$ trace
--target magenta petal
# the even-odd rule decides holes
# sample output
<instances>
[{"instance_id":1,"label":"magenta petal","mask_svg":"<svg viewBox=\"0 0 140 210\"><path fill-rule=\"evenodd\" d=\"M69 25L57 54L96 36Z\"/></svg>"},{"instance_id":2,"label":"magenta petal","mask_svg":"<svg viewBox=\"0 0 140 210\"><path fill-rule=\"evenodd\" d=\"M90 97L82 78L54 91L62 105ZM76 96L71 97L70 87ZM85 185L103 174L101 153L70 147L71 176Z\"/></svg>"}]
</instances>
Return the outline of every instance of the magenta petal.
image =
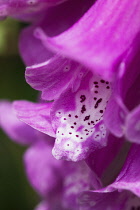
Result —
<instances>
[{"instance_id":1,"label":"magenta petal","mask_svg":"<svg viewBox=\"0 0 140 210\"><path fill-rule=\"evenodd\" d=\"M103 173L105 172L108 167L113 161L117 156L119 154L120 150L122 147L124 142L123 139L118 139L112 135L110 134L108 137L108 142L107 146L97 150L89 155L89 156L86 160L87 163L92 170L93 171L95 172L100 179L103 177ZM112 174L108 174L108 178L112 179L113 173ZM101 181L105 181L107 180L103 180ZM114 170L115 172L115 169Z\"/></svg>"},{"instance_id":2,"label":"magenta petal","mask_svg":"<svg viewBox=\"0 0 140 210\"><path fill-rule=\"evenodd\" d=\"M29 66L44 62L51 58L53 55L53 53L46 49L41 42L41 41L34 36L34 31L36 27L34 26L30 26L23 30L22 31L20 35L19 45L20 53L21 56L26 65Z\"/></svg>"},{"instance_id":3,"label":"magenta petal","mask_svg":"<svg viewBox=\"0 0 140 210\"><path fill-rule=\"evenodd\" d=\"M39 140L41 141L36 144L35 144L27 150L24 156L24 159L26 170L27 175L30 182L35 189L43 196L50 196L50 199L53 193L55 194L58 193L61 188L61 178L62 174L61 169L63 162L64 161L58 161L53 157L51 152L52 148L47 144L47 140L46 138L46 142Z\"/></svg>"},{"instance_id":4,"label":"magenta petal","mask_svg":"<svg viewBox=\"0 0 140 210\"><path fill-rule=\"evenodd\" d=\"M26 75L26 81L35 89L42 91L42 98L45 100L52 100L57 98L72 82L76 78L77 74L81 69L81 66L77 63L65 58L62 58L58 56L55 56L55 57L43 63L29 67L27 67L25 77Z\"/></svg>"},{"instance_id":5,"label":"magenta petal","mask_svg":"<svg viewBox=\"0 0 140 210\"><path fill-rule=\"evenodd\" d=\"M130 141L136 143L140 143L140 104L139 106L135 108L132 112L130 112L126 119L125 132L126 138Z\"/></svg>"},{"instance_id":6,"label":"magenta petal","mask_svg":"<svg viewBox=\"0 0 140 210\"><path fill-rule=\"evenodd\" d=\"M104 118L105 124L110 131L112 133L116 136L118 137L122 137L124 133L124 128L125 118L128 113L128 111L124 105L120 97L118 97L114 98L114 94L110 99L105 113Z\"/></svg>"},{"instance_id":7,"label":"magenta petal","mask_svg":"<svg viewBox=\"0 0 140 210\"><path fill-rule=\"evenodd\" d=\"M101 74L105 78L109 79L112 75L118 68L118 66L123 58L125 58L130 51L134 53L139 44L139 36L140 26L139 22L140 16L140 1L138 0L129 1L127 0L104 1L98 0L93 5L81 19L73 26L68 30L61 34L55 37L51 38L42 37L44 43L48 46L55 51L80 62L95 71Z\"/></svg>"},{"instance_id":8,"label":"magenta petal","mask_svg":"<svg viewBox=\"0 0 140 210\"><path fill-rule=\"evenodd\" d=\"M112 90L112 96L109 101L104 117L104 120L107 127L115 136L120 137L124 135L125 131L125 124L126 118L129 112L130 111L140 103L140 95L139 91L140 85L140 77L139 73L140 59L140 53L138 52L136 56L134 58L131 63L122 63L117 75L116 76Z\"/></svg>"},{"instance_id":9,"label":"magenta petal","mask_svg":"<svg viewBox=\"0 0 140 210\"><path fill-rule=\"evenodd\" d=\"M50 116L50 112L52 105L52 103L45 103L41 104L33 103L26 101L18 101L14 102L14 107L18 117L20 120L26 123L32 127L40 131L53 137L55 137L55 134L51 125Z\"/></svg>"},{"instance_id":10,"label":"magenta petal","mask_svg":"<svg viewBox=\"0 0 140 210\"><path fill-rule=\"evenodd\" d=\"M0 126L7 134L12 140L18 143L23 144L30 144L37 141L36 130L35 130L26 124L20 121L19 120L16 115L13 109L12 103L7 101L1 101L0 104Z\"/></svg>"},{"instance_id":11,"label":"magenta petal","mask_svg":"<svg viewBox=\"0 0 140 210\"><path fill-rule=\"evenodd\" d=\"M128 154L127 158L121 171L116 180L110 185L106 188L105 187L105 192L108 191L113 191L116 189L125 190L123 189L128 190L132 192L138 196L140 196L140 173L139 169L140 157L140 146L135 144L134 144Z\"/></svg>"}]
</instances>

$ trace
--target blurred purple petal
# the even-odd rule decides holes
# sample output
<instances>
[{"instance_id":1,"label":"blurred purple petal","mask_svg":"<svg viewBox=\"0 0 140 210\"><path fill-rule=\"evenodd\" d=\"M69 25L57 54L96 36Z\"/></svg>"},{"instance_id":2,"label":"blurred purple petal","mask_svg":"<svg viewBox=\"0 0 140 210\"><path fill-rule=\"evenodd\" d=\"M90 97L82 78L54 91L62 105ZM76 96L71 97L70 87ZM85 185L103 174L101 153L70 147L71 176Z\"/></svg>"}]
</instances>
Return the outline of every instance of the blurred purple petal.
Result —
<instances>
[{"instance_id":1,"label":"blurred purple petal","mask_svg":"<svg viewBox=\"0 0 140 210\"><path fill-rule=\"evenodd\" d=\"M1 101L0 104L0 126L12 140L16 142L24 145L25 144L30 144L36 142L37 140L36 130L35 130L29 126L22 122L18 119L17 118L12 105L14 105L10 102L6 101Z\"/></svg>"},{"instance_id":2,"label":"blurred purple petal","mask_svg":"<svg viewBox=\"0 0 140 210\"><path fill-rule=\"evenodd\" d=\"M40 142L39 142L28 149L25 154L24 157L25 166L27 175L29 180L32 185L41 195L46 196L50 196L51 198L51 193L58 193L62 186L62 179L61 169L63 162L59 161L54 158L51 153L52 147L51 148L47 142L47 137L46 139L46 143L40 139Z\"/></svg>"},{"instance_id":3,"label":"blurred purple petal","mask_svg":"<svg viewBox=\"0 0 140 210\"><path fill-rule=\"evenodd\" d=\"M22 31L20 35L19 46L20 54L24 62L27 66L29 66L44 62L51 58L53 55L53 53L46 49L43 45L39 39L35 38L34 34L35 26L32 26L28 27L23 30Z\"/></svg>"}]
</instances>

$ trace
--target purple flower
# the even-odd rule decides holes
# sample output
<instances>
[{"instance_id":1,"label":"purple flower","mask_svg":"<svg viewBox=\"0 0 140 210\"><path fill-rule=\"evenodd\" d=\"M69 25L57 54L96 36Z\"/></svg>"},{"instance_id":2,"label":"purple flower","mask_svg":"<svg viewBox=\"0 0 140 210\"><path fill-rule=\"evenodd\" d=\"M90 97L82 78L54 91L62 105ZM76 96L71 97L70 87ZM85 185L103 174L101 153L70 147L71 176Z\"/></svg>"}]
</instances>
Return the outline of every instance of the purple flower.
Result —
<instances>
[{"instance_id":1,"label":"purple flower","mask_svg":"<svg viewBox=\"0 0 140 210\"><path fill-rule=\"evenodd\" d=\"M19 46L22 58L27 66L25 76L28 83L35 89L41 91L41 101L37 103L22 101L18 101L14 103L14 109L18 117L23 123L20 122L20 127L17 118L12 112L10 104L2 102L0 105L1 110L6 109L8 113L5 117L0 110L0 124L13 139L20 142L32 144L25 154L24 158L27 175L32 185L42 197L42 203L37 206L36 210L57 209L72 209L89 210L94 208L96 210L109 209L117 210L121 209L128 210L140 209L139 170L139 162L140 116L140 92L138 91L140 86L140 75L139 71L140 63L140 53L139 49L140 39L140 26L139 22L140 16L140 2L137 0L132 1L124 0L123 2L119 0L111 1L91 1L83 2L77 1L69 1L61 5L47 10L46 14L27 28L21 33ZM30 138L23 135L23 128L29 132ZM73 11L73 17L66 11ZM9 127L6 123L9 118ZM65 159L70 161L59 160L55 159ZM34 128L29 129L28 125ZM36 137L33 143L34 134ZM52 149L53 157L51 154Z\"/></svg>"},{"instance_id":2,"label":"purple flower","mask_svg":"<svg viewBox=\"0 0 140 210\"><path fill-rule=\"evenodd\" d=\"M21 54L26 64L30 66L26 70L26 80L32 87L42 92L42 96L43 100L54 100L53 102L44 104L34 104L27 102L16 102L15 106L20 119L31 126L39 130L56 138L55 145L53 149L54 156L58 159L64 158L75 161L84 159L92 152L107 145L108 129L116 136L120 137L124 135L131 141L136 142L136 138L139 139L139 117L130 123L130 118L139 113L139 107L129 111L125 103L126 95L129 95L130 88L137 78L139 74L139 53L138 49L139 41L139 26L136 21L139 14L139 3L136 1L132 3L133 9L136 13L132 12L128 13L126 18L126 14L122 15L123 9L128 3L126 0L124 4L118 2L102 4L98 0L73 26L59 35L52 38L47 38L48 31L52 35L58 33L58 27L53 28L53 21L49 25L45 21L47 16L38 24L25 29L22 33L20 41L20 48ZM50 40L55 40L68 34L62 41L69 38L72 43L74 39L78 41L75 34L75 39L70 38L69 34L79 33L84 27L83 21L87 21L89 25L92 24L96 28L101 27L98 19L103 19L102 15L108 20L114 9L119 6L119 11L118 16L115 15L113 21L107 23L108 32L104 33L104 39L100 38L101 44L98 44L96 48L101 47L97 51L97 53L90 49L85 51L87 53L94 53L91 59L85 59L89 62L93 62L95 56L108 62L103 71L102 63L94 62L92 68L90 69L77 62L65 57L64 55L72 57L63 50L63 57L57 54L53 54L47 47L50 47ZM76 43L72 50L79 49L82 54L83 47L87 47L90 43L96 41L96 36L100 37L103 31L99 30L90 30L82 37L83 41L80 47L76 48ZM131 18L133 28L133 21L135 24L135 29L131 33L125 32L127 21ZM111 39L106 47L105 41L111 32L113 33L113 27L117 25L117 31L118 39L114 36L110 35ZM25 42L32 42L35 52L25 47ZM100 7L105 12L99 17L95 17ZM63 11L69 3L61 6L57 10ZM108 55L112 48L112 42L118 47ZM130 132L130 128L133 122L135 130ZM63 17L58 16L58 26ZM122 39L120 38L124 32L128 35ZM138 98L136 104L133 100L134 107L138 104ZM86 35L89 42L85 42ZM135 135L135 140L130 137ZM121 25L119 20L122 16ZM92 67L89 63L86 65ZM74 58L79 61L78 57ZM37 56L39 51L40 56ZM109 69L107 65L110 65Z\"/></svg>"}]
</instances>

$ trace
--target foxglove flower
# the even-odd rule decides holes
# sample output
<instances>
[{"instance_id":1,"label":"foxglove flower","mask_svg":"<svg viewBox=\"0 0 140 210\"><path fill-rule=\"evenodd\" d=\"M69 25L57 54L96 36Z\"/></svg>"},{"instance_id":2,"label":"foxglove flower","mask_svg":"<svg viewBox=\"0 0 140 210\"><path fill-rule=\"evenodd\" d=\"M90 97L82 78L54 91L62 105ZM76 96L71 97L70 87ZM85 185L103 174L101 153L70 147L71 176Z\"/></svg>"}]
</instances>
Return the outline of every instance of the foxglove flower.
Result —
<instances>
[{"instance_id":1,"label":"foxglove flower","mask_svg":"<svg viewBox=\"0 0 140 210\"><path fill-rule=\"evenodd\" d=\"M27 66L26 73L26 81L35 89L41 91L42 101L37 103L33 103L25 101L15 102L14 107L19 119L37 130L54 138L55 138L54 148L50 140L46 148L45 135L38 135L36 143L30 147L25 156L25 162L27 174L30 181L33 186L43 198L42 203L35 209L76 209L87 210L94 209L100 210L104 208L117 210L121 209L128 210L138 208L140 203L139 196L139 144L134 143L139 143L140 131L140 124L139 91L135 96L133 91L139 88L139 43L140 38L139 34L140 28L139 22L140 16L140 4L138 0L130 2L127 0L103 1L99 0L97 1L88 1L84 10L84 14L78 13L73 20L69 14L64 20L63 15L58 14L48 21L47 17L52 17L48 9L45 15L31 26L22 32L20 40L20 50L24 61ZM64 11L70 4L74 6L73 1L62 4L60 7L51 8L53 16L56 11ZM67 172L65 172L65 162L54 160L50 153L51 148L56 159L63 159L75 161L80 161L76 163L67 162ZM13 129L9 129L5 122L1 119L1 125L11 136L17 140L16 134L13 135ZM51 190L56 192L56 197L48 199L51 194ZM58 176L55 181L53 170L58 171ZM124 156L124 160L118 161L121 152ZM133 143L126 146L125 141L126 139ZM54 20L57 16L57 26L53 26ZM29 43L33 46L34 51L26 44ZM45 165L49 166L50 172L45 169ZM117 166L116 172L110 165ZM17 124L11 120L11 121L11 127ZM47 179L51 185L45 185ZM87 165L81 161L82 159L86 160ZM38 161L43 165L36 164ZM80 5L84 5L84 0ZM74 178L69 180L69 176ZM56 198L60 198L61 202ZM49 156L45 157L47 153ZM37 179L41 176L40 180ZM110 201L111 198L114 202Z\"/></svg>"}]
</instances>

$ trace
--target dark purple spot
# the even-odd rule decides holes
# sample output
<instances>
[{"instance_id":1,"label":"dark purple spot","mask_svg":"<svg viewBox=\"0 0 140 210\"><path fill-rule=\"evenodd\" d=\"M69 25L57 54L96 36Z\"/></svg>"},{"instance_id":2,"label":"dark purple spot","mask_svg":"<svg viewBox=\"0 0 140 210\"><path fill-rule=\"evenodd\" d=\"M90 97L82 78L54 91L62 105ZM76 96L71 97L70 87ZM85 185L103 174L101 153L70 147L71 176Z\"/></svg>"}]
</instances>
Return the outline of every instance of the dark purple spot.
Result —
<instances>
[{"instance_id":1,"label":"dark purple spot","mask_svg":"<svg viewBox=\"0 0 140 210\"><path fill-rule=\"evenodd\" d=\"M71 126L71 128L74 128L74 126Z\"/></svg>"},{"instance_id":2,"label":"dark purple spot","mask_svg":"<svg viewBox=\"0 0 140 210\"><path fill-rule=\"evenodd\" d=\"M79 139L84 139L82 137Z\"/></svg>"},{"instance_id":3,"label":"dark purple spot","mask_svg":"<svg viewBox=\"0 0 140 210\"><path fill-rule=\"evenodd\" d=\"M76 135L76 137L79 137L79 135Z\"/></svg>"},{"instance_id":4,"label":"dark purple spot","mask_svg":"<svg viewBox=\"0 0 140 210\"><path fill-rule=\"evenodd\" d=\"M78 118L77 114L76 116L75 114L75 118Z\"/></svg>"},{"instance_id":5,"label":"dark purple spot","mask_svg":"<svg viewBox=\"0 0 140 210\"><path fill-rule=\"evenodd\" d=\"M86 135L89 135L89 133L86 133Z\"/></svg>"},{"instance_id":6,"label":"dark purple spot","mask_svg":"<svg viewBox=\"0 0 140 210\"><path fill-rule=\"evenodd\" d=\"M104 80L100 80L101 83L105 83L105 81Z\"/></svg>"},{"instance_id":7,"label":"dark purple spot","mask_svg":"<svg viewBox=\"0 0 140 210\"><path fill-rule=\"evenodd\" d=\"M106 83L107 84L109 84L108 80Z\"/></svg>"},{"instance_id":8,"label":"dark purple spot","mask_svg":"<svg viewBox=\"0 0 140 210\"><path fill-rule=\"evenodd\" d=\"M91 123L94 123L94 121L91 121Z\"/></svg>"},{"instance_id":9,"label":"dark purple spot","mask_svg":"<svg viewBox=\"0 0 140 210\"><path fill-rule=\"evenodd\" d=\"M72 134L70 131L69 134Z\"/></svg>"},{"instance_id":10,"label":"dark purple spot","mask_svg":"<svg viewBox=\"0 0 140 210\"><path fill-rule=\"evenodd\" d=\"M74 126L75 125L78 123L74 122Z\"/></svg>"},{"instance_id":11,"label":"dark purple spot","mask_svg":"<svg viewBox=\"0 0 140 210\"><path fill-rule=\"evenodd\" d=\"M103 110L100 110L100 113L103 113Z\"/></svg>"},{"instance_id":12,"label":"dark purple spot","mask_svg":"<svg viewBox=\"0 0 140 210\"><path fill-rule=\"evenodd\" d=\"M96 85L94 86L97 88L100 86Z\"/></svg>"},{"instance_id":13,"label":"dark purple spot","mask_svg":"<svg viewBox=\"0 0 140 210\"><path fill-rule=\"evenodd\" d=\"M67 115L70 117L71 117L71 114Z\"/></svg>"},{"instance_id":14,"label":"dark purple spot","mask_svg":"<svg viewBox=\"0 0 140 210\"><path fill-rule=\"evenodd\" d=\"M60 131L56 132L59 133L59 132Z\"/></svg>"},{"instance_id":15,"label":"dark purple spot","mask_svg":"<svg viewBox=\"0 0 140 210\"><path fill-rule=\"evenodd\" d=\"M87 124L90 125L90 123Z\"/></svg>"},{"instance_id":16,"label":"dark purple spot","mask_svg":"<svg viewBox=\"0 0 140 210\"><path fill-rule=\"evenodd\" d=\"M81 111L81 113L84 113L86 110L85 105L83 105Z\"/></svg>"},{"instance_id":17,"label":"dark purple spot","mask_svg":"<svg viewBox=\"0 0 140 210\"><path fill-rule=\"evenodd\" d=\"M63 132L62 135L64 135Z\"/></svg>"},{"instance_id":18,"label":"dark purple spot","mask_svg":"<svg viewBox=\"0 0 140 210\"><path fill-rule=\"evenodd\" d=\"M81 99L80 103L81 101L81 103L85 101L86 99L85 95L81 95L80 97Z\"/></svg>"},{"instance_id":19,"label":"dark purple spot","mask_svg":"<svg viewBox=\"0 0 140 210\"><path fill-rule=\"evenodd\" d=\"M96 82L95 80L94 84L98 84L97 80Z\"/></svg>"},{"instance_id":20,"label":"dark purple spot","mask_svg":"<svg viewBox=\"0 0 140 210\"><path fill-rule=\"evenodd\" d=\"M94 107L95 109L98 108L99 102L100 104L102 102L102 98L98 99L98 101L96 103Z\"/></svg>"},{"instance_id":21,"label":"dark purple spot","mask_svg":"<svg viewBox=\"0 0 140 210\"><path fill-rule=\"evenodd\" d=\"M107 85L106 89L110 89L109 85L108 87Z\"/></svg>"},{"instance_id":22,"label":"dark purple spot","mask_svg":"<svg viewBox=\"0 0 140 210\"><path fill-rule=\"evenodd\" d=\"M98 92L99 91L95 91L93 92L97 94Z\"/></svg>"},{"instance_id":23,"label":"dark purple spot","mask_svg":"<svg viewBox=\"0 0 140 210\"><path fill-rule=\"evenodd\" d=\"M66 120L66 118L63 119Z\"/></svg>"},{"instance_id":24,"label":"dark purple spot","mask_svg":"<svg viewBox=\"0 0 140 210\"><path fill-rule=\"evenodd\" d=\"M69 146L69 144L66 145Z\"/></svg>"},{"instance_id":25,"label":"dark purple spot","mask_svg":"<svg viewBox=\"0 0 140 210\"><path fill-rule=\"evenodd\" d=\"M96 96L95 98L94 96L94 100L97 100Z\"/></svg>"},{"instance_id":26,"label":"dark purple spot","mask_svg":"<svg viewBox=\"0 0 140 210\"><path fill-rule=\"evenodd\" d=\"M84 121L89 120L90 116L91 115L87 116L86 116L84 120Z\"/></svg>"}]
</instances>

